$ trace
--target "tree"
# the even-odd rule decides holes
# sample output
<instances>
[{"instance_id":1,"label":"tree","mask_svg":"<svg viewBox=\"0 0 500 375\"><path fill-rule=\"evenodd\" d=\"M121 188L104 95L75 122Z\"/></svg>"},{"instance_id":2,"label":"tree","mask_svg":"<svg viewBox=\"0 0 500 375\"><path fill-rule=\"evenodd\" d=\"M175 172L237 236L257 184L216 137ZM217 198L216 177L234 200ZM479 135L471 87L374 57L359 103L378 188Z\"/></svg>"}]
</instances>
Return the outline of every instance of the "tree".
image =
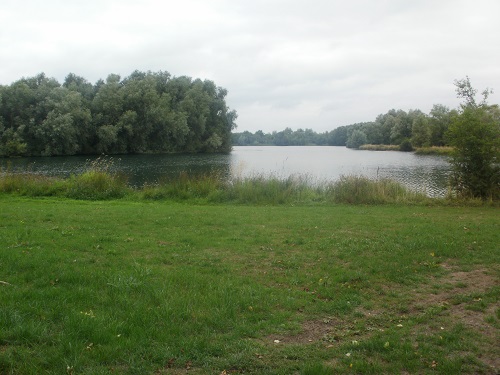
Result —
<instances>
[{"instance_id":1,"label":"tree","mask_svg":"<svg viewBox=\"0 0 500 375\"><path fill-rule=\"evenodd\" d=\"M448 107L440 104L435 104L431 110L429 119L430 137L430 142L432 146L443 146L447 143L445 137L447 131L452 117L455 113L455 110L451 111Z\"/></svg>"},{"instance_id":2,"label":"tree","mask_svg":"<svg viewBox=\"0 0 500 375\"><path fill-rule=\"evenodd\" d=\"M357 149L362 145L367 143L367 138L365 133L360 130L354 130L348 139L346 145L348 148L352 148Z\"/></svg>"},{"instance_id":3,"label":"tree","mask_svg":"<svg viewBox=\"0 0 500 375\"><path fill-rule=\"evenodd\" d=\"M430 146L431 132L428 119L423 113L422 115L418 116L413 120L412 129L412 133L411 144L416 147Z\"/></svg>"},{"instance_id":4,"label":"tree","mask_svg":"<svg viewBox=\"0 0 500 375\"><path fill-rule=\"evenodd\" d=\"M458 114L453 117L447 134L455 150L451 160L453 168L452 183L458 194L486 199L487 198L498 199L500 195L500 169L499 165L500 157L500 118L498 105L488 106L487 99L492 90L487 89L482 92L483 100L478 104L475 99L477 90L472 87L469 78L464 79L455 81L457 96L464 101Z\"/></svg>"},{"instance_id":5,"label":"tree","mask_svg":"<svg viewBox=\"0 0 500 375\"><path fill-rule=\"evenodd\" d=\"M334 146L345 146L347 141L348 135L348 127L346 126L340 126L332 131L330 134L330 138L329 139L328 144Z\"/></svg>"}]
</instances>

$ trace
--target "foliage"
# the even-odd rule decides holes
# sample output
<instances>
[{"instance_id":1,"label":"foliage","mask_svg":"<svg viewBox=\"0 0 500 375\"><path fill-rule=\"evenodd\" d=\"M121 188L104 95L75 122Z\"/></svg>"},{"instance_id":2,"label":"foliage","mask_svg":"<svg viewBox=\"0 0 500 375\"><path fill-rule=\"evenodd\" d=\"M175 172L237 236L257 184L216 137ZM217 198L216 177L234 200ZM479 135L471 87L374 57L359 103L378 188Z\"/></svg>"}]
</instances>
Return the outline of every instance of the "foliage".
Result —
<instances>
[{"instance_id":1,"label":"foliage","mask_svg":"<svg viewBox=\"0 0 500 375\"><path fill-rule=\"evenodd\" d=\"M42 73L33 78L23 78L7 86L0 86L0 156L38 155L113 154L159 152L229 152L231 148L231 131L235 128L236 112L229 109L224 101L228 91L207 80L193 79L189 77L172 77L166 72L142 72L136 71L122 81L119 75L110 74L105 81L100 80L94 85L70 72L62 85Z\"/></svg>"},{"instance_id":2,"label":"foliage","mask_svg":"<svg viewBox=\"0 0 500 375\"><path fill-rule=\"evenodd\" d=\"M367 137L365 133L363 131L359 130L354 130L349 136L347 140L346 147L350 148L357 149L361 146L367 143Z\"/></svg>"},{"instance_id":3,"label":"foliage","mask_svg":"<svg viewBox=\"0 0 500 375\"><path fill-rule=\"evenodd\" d=\"M412 143L410 139L404 139L401 143L399 147L400 152L401 151L408 152L413 151L413 147Z\"/></svg>"},{"instance_id":4,"label":"foliage","mask_svg":"<svg viewBox=\"0 0 500 375\"><path fill-rule=\"evenodd\" d=\"M254 133L247 131L240 133L233 133L232 138L232 144L240 146L272 145L277 146L295 146L318 145L328 145L327 133L319 134L310 129L299 129L295 131L287 127L284 131L268 133L265 133L261 130Z\"/></svg>"},{"instance_id":5,"label":"foliage","mask_svg":"<svg viewBox=\"0 0 500 375\"><path fill-rule=\"evenodd\" d=\"M239 146L265 145L284 146L323 145L338 146L345 146L356 131L358 138L361 131L366 137L366 141L362 138L363 143L375 145L393 145L400 146L402 142L408 139L417 147L428 146L442 146L447 145L446 132L452 118L456 112L442 105L435 105L428 116L419 110L402 111L392 109L385 114L378 115L375 121L359 123L337 127L331 131L317 133L309 129L299 129L295 131L289 128L279 132L264 133L261 129L254 133L247 131L232 134L232 144Z\"/></svg>"},{"instance_id":6,"label":"foliage","mask_svg":"<svg viewBox=\"0 0 500 375\"><path fill-rule=\"evenodd\" d=\"M0 374L9 374L277 374L479 374L496 373L489 365L498 359L499 298L498 273L499 214L495 207L365 206L308 206L202 205L189 203L120 201L88 202L54 198L34 199L0 195L1 280L0 287Z\"/></svg>"},{"instance_id":7,"label":"foliage","mask_svg":"<svg viewBox=\"0 0 500 375\"><path fill-rule=\"evenodd\" d=\"M452 120L448 133L451 145L455 148L452 158L453 172L452 183L458 194L485 199L499 199L500 193L500 111L497 105L489 106L486 101L490 90L484 90L482 103L477 104L475 98L476 90L471 86L469 78L467 78L455 82L458 96L464 100L460 111Z\"/></svg>"}]
</instances>

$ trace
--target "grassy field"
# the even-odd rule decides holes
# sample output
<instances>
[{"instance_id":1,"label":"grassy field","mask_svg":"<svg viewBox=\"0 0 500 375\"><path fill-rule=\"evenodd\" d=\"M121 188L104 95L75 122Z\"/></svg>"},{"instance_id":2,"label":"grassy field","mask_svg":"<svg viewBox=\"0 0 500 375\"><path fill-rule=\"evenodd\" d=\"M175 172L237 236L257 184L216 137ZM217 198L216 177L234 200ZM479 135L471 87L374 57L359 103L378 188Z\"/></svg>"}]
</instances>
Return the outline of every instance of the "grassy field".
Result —
<instances>
[{"instance_id":1,"label":"grassy field","mask_svg":"<svg viewBox=\"0 0 500 375\"><path fill-rule=\"evenodd\" d=\"M174 203L166 201L132 201L128 200L88 201L63 198L33 198L0 193L0 374L371 374L494 374L499 371L500 287L499 247L500 237L498 208L484 205L476 207L413 206L392 204L379 206L349 205L247 205Z\"/></svg>"}]
</instances>

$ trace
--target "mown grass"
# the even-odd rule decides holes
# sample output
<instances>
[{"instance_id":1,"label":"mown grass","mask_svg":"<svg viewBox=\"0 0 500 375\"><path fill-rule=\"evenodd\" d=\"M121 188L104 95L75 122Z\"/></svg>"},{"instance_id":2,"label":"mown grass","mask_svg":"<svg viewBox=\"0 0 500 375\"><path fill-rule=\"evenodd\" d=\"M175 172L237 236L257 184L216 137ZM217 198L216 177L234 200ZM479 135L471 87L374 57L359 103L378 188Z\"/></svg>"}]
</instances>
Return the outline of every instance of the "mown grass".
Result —
<instances>
[{"instance_id":1,"label":"mown grass","mask_svg":"<svg viewBox=\"0 0 500 375\"><path fill-rule=\"evenodd\" d=\"M0 198L0 374L238 374L416 373L420 374L493 373L498 361L498 331L500 327L498 247L500 218L495 207L438 207L395 205L210 205L187 202L126 200L88 201L49 197L33 198L1 193Z\"/></svg>"}]
</instances>

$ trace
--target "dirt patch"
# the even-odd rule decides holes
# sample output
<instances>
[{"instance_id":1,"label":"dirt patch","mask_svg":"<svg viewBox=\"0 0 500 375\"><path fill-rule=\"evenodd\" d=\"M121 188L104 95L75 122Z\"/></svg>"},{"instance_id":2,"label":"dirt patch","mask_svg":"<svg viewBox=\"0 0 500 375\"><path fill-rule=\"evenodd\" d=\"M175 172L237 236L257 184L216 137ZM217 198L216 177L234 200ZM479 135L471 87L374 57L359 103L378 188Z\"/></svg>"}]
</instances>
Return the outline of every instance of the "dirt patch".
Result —
<instances>
[{"instance_id":1,"label":"dirt patch","mask_svg":"<svg viewBox=\"0 0 500 375\"><path fill-rule=\"evenodd\" d=\"M460 322L469 329L477 332L481 335L484 345L490 349L484 348L478 359L491 369L493 374L500 374L500 353L497 348L500 341L499 329L493 323L489 323L487 317L495 317L497 310L500 306L497 301L489 299L486 304L481 298L500 284L497 270L480 268L467 271L457 270L447 264L442 267L448 272L445 276L433 279L427 284L414 291L403 290L398 286L391 288L387 292L400 294L408 303L404 315L408 318L421 314L433 307L442 307L441 313L452 326ZM331 317L304 322L299 333L292 335L272 335L265 339L270 345L291 344L297 344L301 345L321 342L326 346L334 346L342 343L366 339L377 331L382 331L395 322L399 315L386 306L380 305L369 311L359 307L356 312L364 323L361 330L352 324L352 317L344 319L337 317ZM429 327L417 326L414 333L429 331Z\"/></svg>"},{"instance_id":2,"label":"dirt patch","mask_svg":"<svg viewBox=\"0 0 500 375\"><path fill-rule=\"evenodd\" d=\"M461 323L468 328L479 333L491 348L497 348L500 341L500 331L486 320L487 316L495 316L496 312L500 305L497 301L483 303L483 297L493 288L500 284L497 270L475 269L468 271L455 270L452 266L446 264L442 267L450 273L439 279L426 288L415 293L412 304L420 307L441 306L445 308L444 313L449 315L452 324ZM500 372L500 349L485 350L478 359L491 368L494 374ZM432 288L437 286L437 290Z\"/></svg>"}]
</instances>

